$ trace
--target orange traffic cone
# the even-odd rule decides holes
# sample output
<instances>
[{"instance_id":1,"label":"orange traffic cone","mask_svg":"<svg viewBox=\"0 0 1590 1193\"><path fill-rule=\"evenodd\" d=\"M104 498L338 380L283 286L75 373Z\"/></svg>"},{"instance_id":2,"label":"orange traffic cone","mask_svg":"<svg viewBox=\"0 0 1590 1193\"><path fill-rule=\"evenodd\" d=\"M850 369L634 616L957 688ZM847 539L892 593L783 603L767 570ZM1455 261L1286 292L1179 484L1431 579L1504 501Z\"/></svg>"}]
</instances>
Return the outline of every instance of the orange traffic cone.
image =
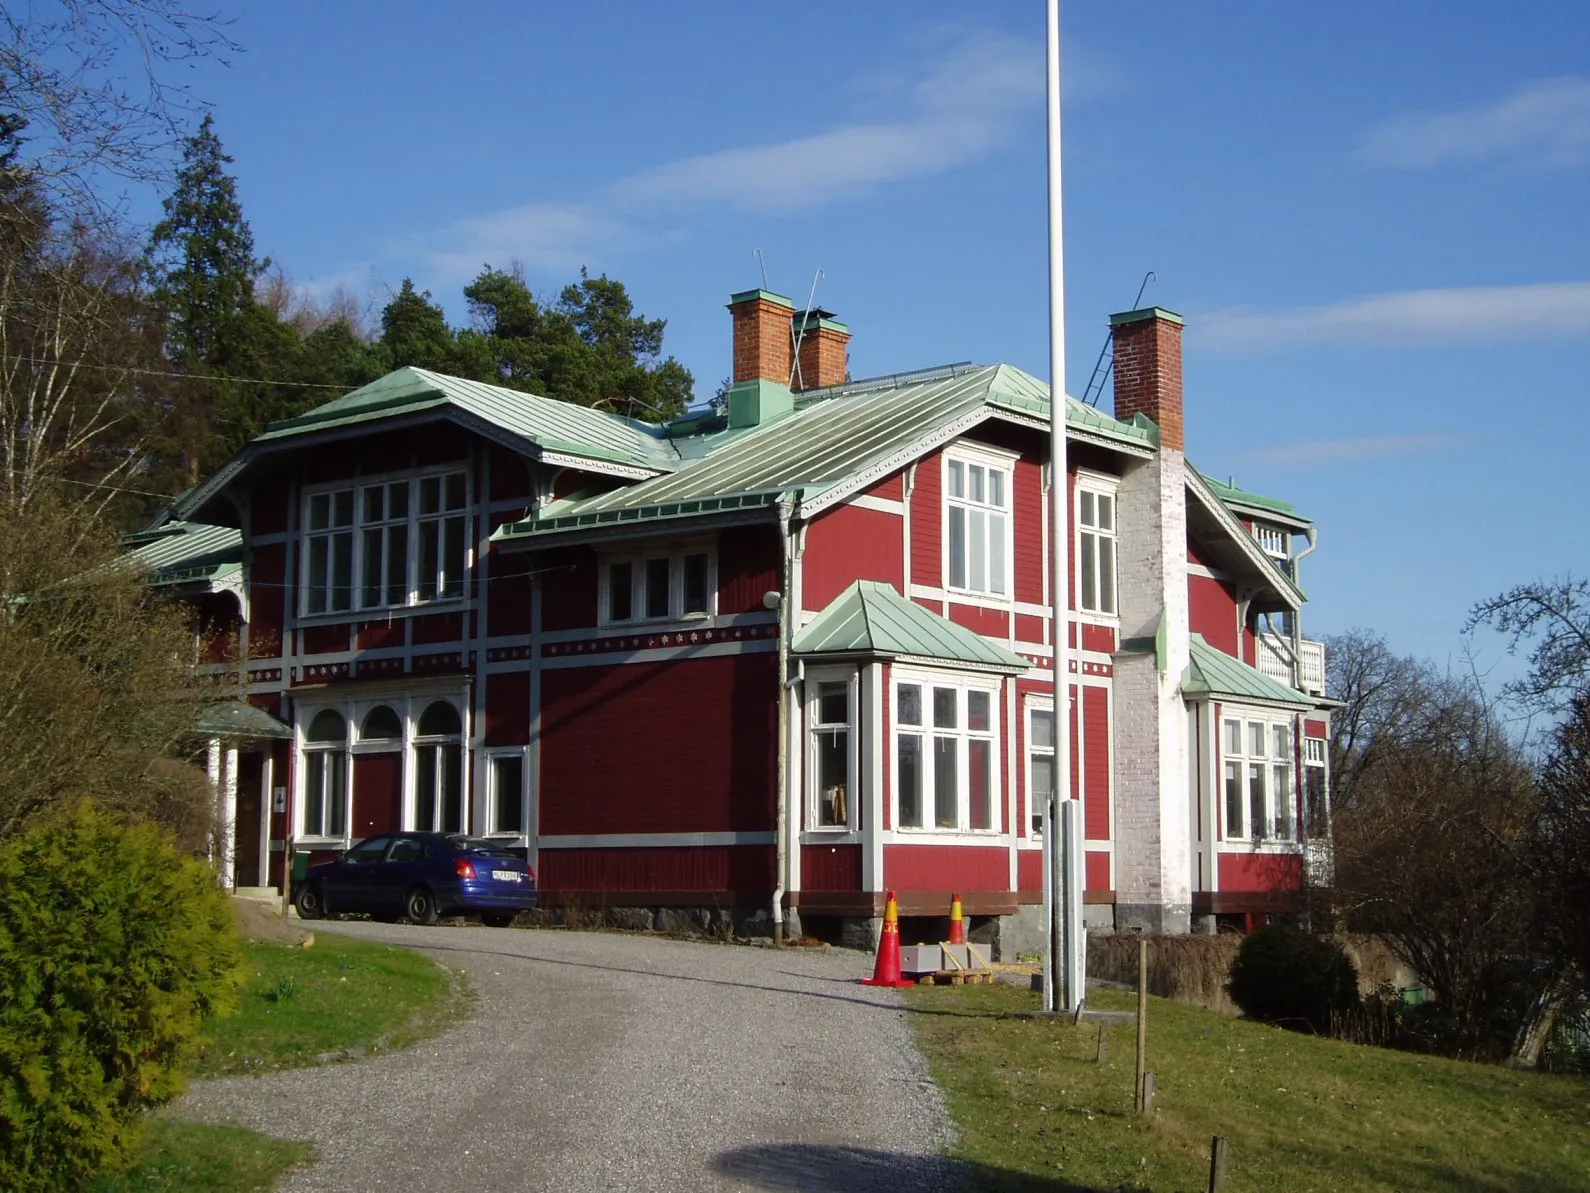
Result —
<instances>
[{"instance_id":1,"label":"orange traffic cone","mask_svg":"<svg viewBox=\"0 0 1590 1193\"><path fill-rule=\"evenodd\" d=\"M893 890L886 893L886 909L878 947L873 978L861 981L863 985L901 988L914 986L914 980L902 979L897 901Z\"/></svg>"},{"instance_id":2,"label":"orange traffic cone","mask_svg":"<svg viewBox=\"0 0 1590 1193\"><path fill-rule=\"evenodd\" d=\"M965 927L961 902L959 894L952 894L952 901L949 919L949 926L948 943L958 945L966 943Z\"/></svg>"}]
</instances>

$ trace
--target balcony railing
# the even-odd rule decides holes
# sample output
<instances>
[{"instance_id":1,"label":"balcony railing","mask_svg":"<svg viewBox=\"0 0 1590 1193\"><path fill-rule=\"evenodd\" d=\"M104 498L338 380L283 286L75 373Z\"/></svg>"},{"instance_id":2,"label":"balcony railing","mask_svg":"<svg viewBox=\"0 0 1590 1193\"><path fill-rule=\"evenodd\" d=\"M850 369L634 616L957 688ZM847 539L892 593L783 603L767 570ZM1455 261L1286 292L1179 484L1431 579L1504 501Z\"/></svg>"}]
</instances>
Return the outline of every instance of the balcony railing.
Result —
<instances>
[{"instance_id":1,"label":"balcony railing","mask_svg":"<svg viewBox=\"0 0 1590 1193\"><path fill-rule=\"evenodd\" d=\"M1300 642L1300 673L1294 682L1291 661L1291 640L1275 634L1260 634L1258 640L1258 669L1266 675L1290 686L1294 684L1302 690L1311 694L1323 696L1325 692L1325 663L1323 643L1305 639Z\"/></svg>"}]
</instances>

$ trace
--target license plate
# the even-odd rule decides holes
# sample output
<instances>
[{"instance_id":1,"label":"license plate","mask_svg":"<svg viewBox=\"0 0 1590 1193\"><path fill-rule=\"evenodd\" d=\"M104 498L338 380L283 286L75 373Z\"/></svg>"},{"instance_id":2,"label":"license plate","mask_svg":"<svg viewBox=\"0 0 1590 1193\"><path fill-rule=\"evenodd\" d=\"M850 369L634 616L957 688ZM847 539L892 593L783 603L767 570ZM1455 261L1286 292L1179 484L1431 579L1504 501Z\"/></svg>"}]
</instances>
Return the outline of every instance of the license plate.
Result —
<instances>
[{"instance_id":1,"label":"license plate","mask_svg":"<svg viewBox=\"0 0 1590 1193\"><path fill-rule=\"evenodd\" d=\"M509 870L492 870L492 876L494 880L508 882L520 882L521 876L518 872Z\"/></svg>"}]
</instances>

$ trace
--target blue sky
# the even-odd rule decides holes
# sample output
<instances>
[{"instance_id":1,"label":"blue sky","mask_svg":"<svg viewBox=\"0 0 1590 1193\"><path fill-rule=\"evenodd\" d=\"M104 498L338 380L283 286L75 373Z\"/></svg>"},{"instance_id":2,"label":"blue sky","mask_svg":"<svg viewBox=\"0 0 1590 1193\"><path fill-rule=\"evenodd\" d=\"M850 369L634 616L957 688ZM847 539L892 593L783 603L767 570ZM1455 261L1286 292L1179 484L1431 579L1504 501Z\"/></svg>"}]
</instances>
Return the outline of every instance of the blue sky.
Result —
<instances>
[{"instance_id":1,"label":"blue sky","mask_svg":"<svg viewBox=\"0 0 1590 1193\"><path fill-rule=\"evenodd\" d=\"M1069 390L1082 393L1112 312L1129 306L1145 270L1157 273L1146 298L1185 315L1188 451L1200 468L1295 503L1320 524L1320 550L1305 563L1310 635L1371 626L1400 650L1457 662L1460 626L1471 603L1512 583L1584 567L1590 552L1585 446L1590 431L1590 9L1581 3L1123 5L1071 0L1064 11ZM771 287L804 300L820 267L819 301L851 325L856 377L959 360L1004 361L1047 375L1042 3L587 4L277 3L244 7L232 30L245 52L191 76L231 154L258 245L300 282L324 291L341 281L377 304L408 275L462 319L461 286L484 265L521 261L535 289L554 289L586 265L626 281L643 313L669 319L667 343L708 395L728 370L727 294L760 282L753 249L764 251ZM1494 642L1482 642L1481 662L1510 673Z\"/></svg>"}]
</instances>

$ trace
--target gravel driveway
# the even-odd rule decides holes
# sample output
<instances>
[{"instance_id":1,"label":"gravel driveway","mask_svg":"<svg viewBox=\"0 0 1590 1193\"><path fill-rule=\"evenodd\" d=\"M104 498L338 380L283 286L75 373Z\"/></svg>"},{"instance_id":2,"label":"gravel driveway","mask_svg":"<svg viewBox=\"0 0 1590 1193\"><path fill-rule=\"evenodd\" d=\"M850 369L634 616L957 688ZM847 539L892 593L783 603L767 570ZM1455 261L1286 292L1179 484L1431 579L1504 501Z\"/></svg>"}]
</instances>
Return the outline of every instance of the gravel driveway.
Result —
<instances>
[{"instance_id":1,"label":"gravel driveway","mask_svg":"<svg viewBox=\"0 0 1590 1193\"><path fill-rule=\"evenodd\" d=\"M871 959L846 951L753 949L613 934L340 923L316 928L415 947L469 976L480 1000L472 1018L418 1047L356 1063L197 1083L175 1110L180 1117L238 1124L316 1145L318 1161L289 1175L281 1189L295 1193L464 1188L487 1190L939 1190L957 1186L953 1166L936 1158L949 1130L940 1096L911 1043L897 993L857 985Z\"/></svg>"}]
</instances>

